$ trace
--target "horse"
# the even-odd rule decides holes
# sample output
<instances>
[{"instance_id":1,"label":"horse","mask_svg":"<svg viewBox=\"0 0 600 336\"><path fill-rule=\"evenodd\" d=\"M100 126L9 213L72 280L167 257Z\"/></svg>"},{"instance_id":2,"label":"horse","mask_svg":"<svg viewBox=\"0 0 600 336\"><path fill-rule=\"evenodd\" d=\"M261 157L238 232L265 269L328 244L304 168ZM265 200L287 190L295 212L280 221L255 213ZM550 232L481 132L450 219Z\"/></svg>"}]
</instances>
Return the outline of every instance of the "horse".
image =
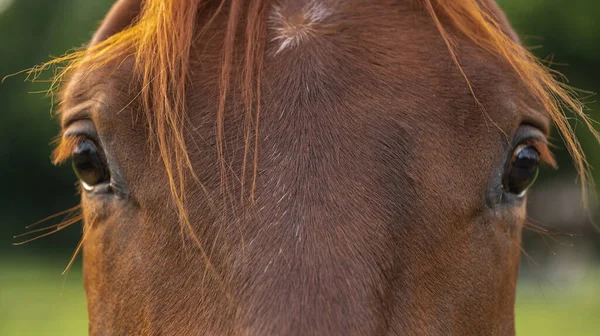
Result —
<instances>
[{"instance_id":1,"label":"horse","mask_svg":"<svg viewBox=\"0 0 600 336\"><path fill-rule=\"evenodd\" d=\"M592 126L574 95L524 47L494 0L117 0L85 49L66 54L44 66L63 64L52 87L60 87L61 134L53 159L57 164L70 160L78 179L84 223L81 243L90 335L514 335L514 307L527 193L542 164L555 165L548 141L553 123L558 128L584 183L589 176L585 158L563 111L567 106L584 122Z\"/></svg>"}]
</instances>

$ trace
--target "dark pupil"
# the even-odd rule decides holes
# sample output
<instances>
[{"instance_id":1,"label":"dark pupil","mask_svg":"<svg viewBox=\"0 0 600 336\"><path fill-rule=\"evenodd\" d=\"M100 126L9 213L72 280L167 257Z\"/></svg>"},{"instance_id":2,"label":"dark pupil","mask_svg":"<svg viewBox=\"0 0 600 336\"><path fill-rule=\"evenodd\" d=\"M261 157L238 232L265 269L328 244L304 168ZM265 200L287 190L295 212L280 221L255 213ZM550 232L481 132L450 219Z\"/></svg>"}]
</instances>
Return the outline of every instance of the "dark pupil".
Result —
<instances>
[{"instance_id":1,"label":"dark pupil","mask_svg":"<svg viewBox=\"0 0 600 336\"><path fill-rule=\"evenodd\" d=\"M519 194L521 193L532 185L537 177L539 165L539 153L532 145L527 147L524 147L518 150L508 177L508 188L511 193Z\"/></svg>"},{"instance_id":2,"label":"dark pupil","mask_svg":"<svg viewBox=\"0 0 600 336\"><path fill-rule=\"evenodd\" d=\"M73 168L78 178L90 186L94 186L107 180L106 172L103 163L95 146L89 141L84 141L75 148L72 158L72 162Z\"/></svg>"}]
</instances>

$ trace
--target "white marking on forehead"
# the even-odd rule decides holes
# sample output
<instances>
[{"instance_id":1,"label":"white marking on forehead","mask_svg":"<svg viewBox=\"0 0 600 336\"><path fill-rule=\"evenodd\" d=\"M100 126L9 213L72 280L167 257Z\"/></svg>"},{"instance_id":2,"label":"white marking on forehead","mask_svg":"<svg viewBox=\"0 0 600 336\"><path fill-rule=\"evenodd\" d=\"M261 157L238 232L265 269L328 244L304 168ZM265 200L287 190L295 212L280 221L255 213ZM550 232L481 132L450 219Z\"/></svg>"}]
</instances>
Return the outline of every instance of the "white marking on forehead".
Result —
<instances>
[{"instance_id":1,"label":"white marking on forehead","mask_svg":"<svg viewBox=\"0 0 600 336\"><path fill-rule=\"evenodd\" d=\"M275 53L276 54L287 48L296 46L310 37L315 34L316 26L321 23L332 14L332 10L324 4L316 0L312 0L298 10L292 10L279 4L275 4L269 17L269 26L275 33L274 42L279 43L279 47Z\"/></svg>"}]
</instances>

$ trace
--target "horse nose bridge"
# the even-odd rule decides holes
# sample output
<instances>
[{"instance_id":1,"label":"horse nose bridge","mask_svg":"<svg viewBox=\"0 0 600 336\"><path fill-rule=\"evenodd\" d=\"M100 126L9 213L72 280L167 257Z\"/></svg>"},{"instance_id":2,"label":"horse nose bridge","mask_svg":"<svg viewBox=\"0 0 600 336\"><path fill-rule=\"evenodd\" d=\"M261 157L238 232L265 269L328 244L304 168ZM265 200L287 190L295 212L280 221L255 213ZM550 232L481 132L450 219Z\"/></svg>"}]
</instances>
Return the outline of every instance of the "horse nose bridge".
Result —
<instances>
[{"instance_id":1,"label":"horse nose bridge","mask_svg":"<svg viewBox=\"0 0 600 336\"><path fill-rule=\"evenodd\" d=\"M331 155L322 152L310 162L291 157L285 158L281 164L261 174L257 187L258 220L245 227L245 249L239 260L245 272L236 272L236 281L243 284L240 291L251 290L248 306L239 311L259 312L262 321L278 321L272 328L289 327L304 328L305 334L310 334L310 328L320 329L320 325L307 325L304 321L313 321L339 327L341 331L351 327L360 329L365 334L375 334L382 321L380 312L382 303L380 298L385 296L387 272L394 267L394 235L390 234L391 224L395 219L392 199L385 190L384 169L366 175L362 169L375 169L377 164L370 167L356 160L354 169L333 159ZM363 316L367 322L354 324L358 321L346 319L348 315ZM270 303L267 307L260 305L267 297Z\"/></svg>"},{"instance_id":2,"label":"horse nose bridge","mask_svg":"<svg viewBox=\"0 0 600 336\"><path fill-rule=\"evenodd\" d=\"M401 162L394 162L396 154L391 155L387 150L367 151L352 148L342 149L338 147L330 152L323 148L321 152L310 155L299 153L288 155L270 169L266 169L259 177L257 185L257 194L259 202L260 216L264 221L283 223L293 227L294 235L299 236L302 230L311 230L330 229L343 224L348 230L352 225L365 228L371 225L381 225L392 218L398 219L399 214L406 212L411 203L410 199L414 198L415 183L408 170L403 168L405 164ZM401 204L402 210L398 209Z\"/></svg>"},{"instance_id":3,"label":"horse nose bridge","mask_svg":"<svg viewBox=\"0 0 600 336\"><path fill-rule=\"evenodd\" d=\"M405 127L382 120L354 123L350 121L340 125L328 120L305 122L302 129L291 128L286 132L278 132L279 137L266 137L259 149L259 164L261 172L257 181L257 188L262 189L271 206L280 207L299 207L325 209L330 212L336 209L340 210L367 209L386 205L394 199L402 199L403 194L413 193L416 182L414 169L421 162L415 153L420 147ZM339 116L331 119L349 118L352 116Z\"/></svg>"}]
</instances>

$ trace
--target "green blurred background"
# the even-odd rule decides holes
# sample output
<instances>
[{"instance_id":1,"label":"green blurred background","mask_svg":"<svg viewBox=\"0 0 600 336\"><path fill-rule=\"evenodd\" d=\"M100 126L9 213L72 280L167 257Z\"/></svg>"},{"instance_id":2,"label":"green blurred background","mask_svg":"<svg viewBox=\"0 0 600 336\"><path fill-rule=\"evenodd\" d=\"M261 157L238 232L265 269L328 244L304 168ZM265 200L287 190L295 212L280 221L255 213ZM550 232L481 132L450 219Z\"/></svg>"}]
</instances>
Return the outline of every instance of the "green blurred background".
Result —
<instances>
[{"instance_id":1,"label":"green blurred background","mask_svg":"<svg viewBox=\"0 0 600 336\"><path fill-rule=\"evenodd\" d=\"M57 122L49 112L50 100L38 91L47 90L48 84L25 82L25 76L15 76L0 84L0 171L4 192L0 193L0 212L3 218L0 225L0 335L84 335L87 331L85 299L81 283L81 268L79 260L66 276L61 275L80 237L81 227L76 225L49 237L18 247L12 246L13 236L25 232L25 226L49 215L76 205L78 201L74 186L75 179L69 167L53 167L50 163L50 140L58 133ZM548 233L525 231L524 251L516 312L518 334L525 335L600 335L600 239L583 210L573 168L557 134L554 135L560 171L546 170L530 196L530 216ZM553 68L565 73L575 87L595 92L600 91L600 0L499 0L501 5L524 42L540 57L554 60ZM113 1L105 0L0 0L0 77L31 67L85 43ZM580 131L579 135L592 165L600 168L600 153L589 133L573 119ZM583 94L593 117L600 120L600 106L590 94ZM597 201L591 204L592 218L598 222ZM600 172L596 172L594 178L600 181Z\"/></svg>"}]
</instances>

